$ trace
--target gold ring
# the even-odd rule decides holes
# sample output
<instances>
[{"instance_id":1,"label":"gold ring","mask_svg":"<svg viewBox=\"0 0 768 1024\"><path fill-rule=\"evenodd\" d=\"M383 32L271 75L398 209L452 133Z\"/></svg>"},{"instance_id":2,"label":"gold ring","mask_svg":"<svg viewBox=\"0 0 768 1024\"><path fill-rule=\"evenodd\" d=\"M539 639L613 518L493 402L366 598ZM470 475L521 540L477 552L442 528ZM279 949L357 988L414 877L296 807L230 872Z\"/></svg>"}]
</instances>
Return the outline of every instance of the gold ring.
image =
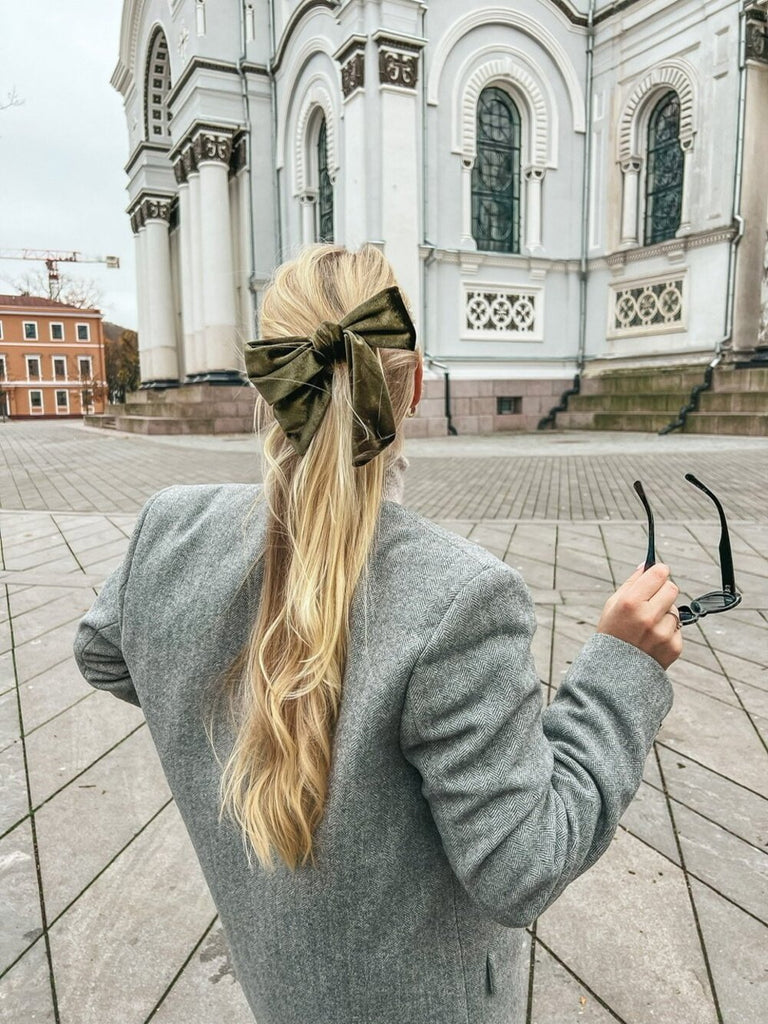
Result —
<instances>
[{"instance_id":1,"label":"gold ring","mask_svg":"<svg viewBox=\"0 0 768 1024\"><path fill-rule=\"evenodd\" d=\"M676 629L678 630L682 628L682 623L679 615L676 611L668 610L666 614L671 614L676 620Z\"/></svg>"}]
</instances>

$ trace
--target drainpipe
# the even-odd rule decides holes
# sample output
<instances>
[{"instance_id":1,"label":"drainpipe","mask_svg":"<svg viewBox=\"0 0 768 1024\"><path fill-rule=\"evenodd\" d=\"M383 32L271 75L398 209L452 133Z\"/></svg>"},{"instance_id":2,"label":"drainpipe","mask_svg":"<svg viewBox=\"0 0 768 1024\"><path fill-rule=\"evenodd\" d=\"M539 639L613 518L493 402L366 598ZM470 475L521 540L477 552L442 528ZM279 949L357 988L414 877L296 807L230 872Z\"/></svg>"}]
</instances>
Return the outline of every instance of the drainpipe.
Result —
<instances>
[{"instance_id":1,"label":"drainpipe","mask_svg":"<svg viewBox=\"0 0 768 1024\"><path fill-rule=\"evenodd\" d=\"M586 344L587 286L588 278L588 244L589 217L591 198L591 164L592 148L594 40L595 34L594 19L596 0L590 0L587 27L587 66L586 75L587 79L585 156L583 171L582 210L582 247L580 269L580 311L579 344L577 362L577 371L580 375L584 368Z\"/></svg>"},{"instance_id":2,"label":"drainpipe","mask_svg":"<svg viewBox=\"0 0 768 1024\"><path fill-rule=\"evenodd\" d=\"M725 330L724 335L716 344L715 357L719 363L723 350L732 339L734 314L736 259L738 246L744 234L744 220L741 214L746 96L746 10L747 0L742 0L739 12L739 96L738 105L736 159L734 178L732 219L738 224L737 233L731 241L729 252L729 260Z\"/></svg>"},{"instance_id":3,"label":"drainpipe","mask_svg":"<svg viewBox=\"0 0 768 1024\"><path fill-rule=\"evenodd\" d=\"M719 365L732 339L734 314L736 260L738 246L744 234L744 220L741 214L745 114L746 98L746 0L742 0L739 12L739 91L737 125L736 159L734 177L732 219L737 225L738 230L730 242L725 326L723 337L716 342L713 358L706 369L703 383L694 387L686 405L681 408L676 419L658 432L661 436L684 427L688 413L697 411L701 393L711 388L715 368Z\"/></svg>"},{"instance_id":4,"label":"drainpipe","mask_svg":"<svg viewBox=\"0 0 768 1024\"><path fill-rule=\"evenodd\" d=\"M274 171L275 219L275 249L276 263L280 264L283 260L282 222L282 207L280 173L278 167L277 140L277 130L278 120L276 83L273 68L273 63L276 53L276 34L274 0L269 0L268 9L270 45L270 54L267 67L271 92L271 136L272 164Z\"/></svg>"},{"instance_id":5,"label":"drainpipe","mask_svg":"<svg viewBox=\"0 0 768 1024\"><path fill-rule=\"evenodd\" d=\"M571 387L562 393L559 403L550 409L549 413L538 422L537 430L555 427L557 414L567 410L569 397L580 394L581 378L585 362L588 268L588 246L589 216L592 190L591 171L593 110L593 76L595 28L594 19L596 0L590 0L587 24L587 57L586 78L587 82L586 105L586 132L582 195L582 226L581 237L579 335L577 361L577 370Z\"/></svg>"},{"instance_id":6,"label":"drainpipe","mask_svg":"<svg viewBox=\"0 0 768 1024\"><path fill-rule=\"evenodd\" d=\"M422 245L430 249L421 264L422 320L421 328L424 341L424 357L429 368L437 367L443 372L445 385L445 412L448 434L456 437L458 432L452 422L450 385L450 371L447 365L438 361L427 351L429 306L428 301L428 288L429 268L435 261L436 245L428 239L428 194L429 182L428 173L427 90L426 45L422 51L421 116L422 122L421 127L422 141L421 150L422 172L422 207L421 211L422 231ZM420 31L422 39L427 40L427 5L422 3L420 14L421 20Z\"/></svg>"},{"instance_id":7,"label":"drainpipe","mask_svg":"<svg viewBox=\"0 0 768 1024\"><path fill-rule=\"evenodd\" d=\"M241 53L238 63L238 71L240 76L247 135L247 165L246 170L248 185L248 226L250 261L250 270L248 279L251 296L251 322L248 328L253 329L255 325L253 300L256 292L256 271L254 224L252 160L253 148L252 143L253 133L247 77L244 68L247 58L246 5L248 0L242 0L240 12L240 31Z\"/></svg>"}]
</instances>

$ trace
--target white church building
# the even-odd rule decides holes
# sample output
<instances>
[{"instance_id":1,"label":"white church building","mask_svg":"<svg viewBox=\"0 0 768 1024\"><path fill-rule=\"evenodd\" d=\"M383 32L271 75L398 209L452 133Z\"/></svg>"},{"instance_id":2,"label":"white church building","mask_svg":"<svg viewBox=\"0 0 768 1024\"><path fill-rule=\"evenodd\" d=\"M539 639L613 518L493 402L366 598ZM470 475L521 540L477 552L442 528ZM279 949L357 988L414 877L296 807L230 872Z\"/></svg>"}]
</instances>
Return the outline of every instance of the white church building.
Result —
<instances>
[{"instance_id":1,"label":"white church building","mask_svg":"<svg viewBox=\"0 0 768 1024\"><path fill-rule=\"evenodd\" d=\"M706 366L716 354L732 364L759 363L768 335L768 0L504 0L470 3L454 0L124 0L119 60L111 82L124 98L129 136L128 207L137 247L141 379L146 391L242 383L242 341L257 335L260 296L274 268L306 242L374 243L387 254L412 305L432 385L423 404L424 433L444 415L444 377L450 380L452 422L461 434L534 425L579 372L628 367Z\"/></svg>"}]
</instances>

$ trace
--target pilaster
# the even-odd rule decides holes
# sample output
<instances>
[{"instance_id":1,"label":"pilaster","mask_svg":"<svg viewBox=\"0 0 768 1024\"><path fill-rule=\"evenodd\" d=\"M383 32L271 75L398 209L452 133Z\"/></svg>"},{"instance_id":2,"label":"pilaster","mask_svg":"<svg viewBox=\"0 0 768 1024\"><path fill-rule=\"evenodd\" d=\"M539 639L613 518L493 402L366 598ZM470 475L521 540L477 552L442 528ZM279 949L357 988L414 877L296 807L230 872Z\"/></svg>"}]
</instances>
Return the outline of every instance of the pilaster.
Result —
<instances>
[{"instance_id":1,"label":"pilaster","mask_svg":"<svg viewBox=\"0 0 768 1024\"><path fill-rule=\"evenodd\" d=\"M747 11L746 42L746 83L741 216L744 220L744 233L737 251L735 303L732 347L734 357L749 359L760 342L761 324L765 314L763 307L763 286L764 266L767 259L768 187L766 172L768 165L768 52L768 17L765 11L756 7Z\"/></svg>"},{"instance_id":2,"label":"pilaster","mask_svg":"<svg viewBox=\"0 0 768 1024\"><path fill-rule=\"evenodd\" d=\"M381 113L381 223L386 255L393 265L399 281L409 297L414 310L420 310L421 270L419 260L419 244L422 236L419 167L421 163L419 94L417 90L424 39L380 31L373 36L377 49L377 64Z\"/></svg>"}]
</instances>

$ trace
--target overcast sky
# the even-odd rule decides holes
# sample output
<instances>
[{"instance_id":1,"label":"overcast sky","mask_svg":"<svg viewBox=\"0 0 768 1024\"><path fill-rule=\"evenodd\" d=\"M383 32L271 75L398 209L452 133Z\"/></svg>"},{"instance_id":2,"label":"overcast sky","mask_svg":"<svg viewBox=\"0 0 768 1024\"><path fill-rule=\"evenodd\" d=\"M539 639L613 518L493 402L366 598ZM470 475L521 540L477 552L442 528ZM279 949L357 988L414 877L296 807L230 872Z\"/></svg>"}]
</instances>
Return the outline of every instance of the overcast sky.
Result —
<instances>
[{"instance_id":1,"label":"overcast sky","mask_svg":"<svg viewBox=\"0 0 768 1024\"><path fill-rule=\"evenodd\" d=\"M24 104L0 111L0 248L71 249L92 256L118 255L121 269L109 270L98 264L61 264L59 268L74 276L95 280L102 289L104 318L136 328L134 243L127 214L126 176L123 169L128 157L128 141L121 96L108 83L118 58L122 0L4 0L0 9L0 101L14 88ZM0 260L0 292L13 293L9 282L43 265Z\"/></svg>"}]
</instances>

